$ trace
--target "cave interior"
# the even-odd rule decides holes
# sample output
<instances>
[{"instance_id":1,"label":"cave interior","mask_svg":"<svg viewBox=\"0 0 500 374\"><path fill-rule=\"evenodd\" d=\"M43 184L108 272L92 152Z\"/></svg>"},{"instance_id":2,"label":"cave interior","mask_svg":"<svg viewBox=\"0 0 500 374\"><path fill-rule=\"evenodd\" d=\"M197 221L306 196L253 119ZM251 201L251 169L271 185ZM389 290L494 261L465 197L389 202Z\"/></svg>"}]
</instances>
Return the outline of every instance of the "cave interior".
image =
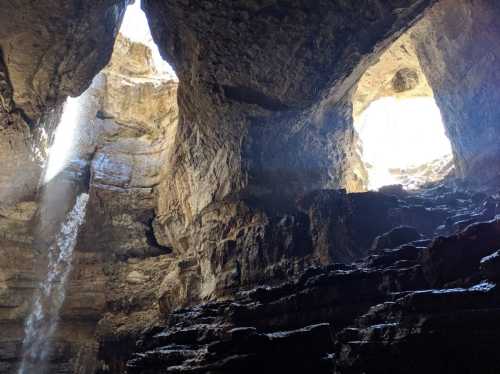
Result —
<instances>
[{"instance_id":1,"label":"cave interior","mask_svg":"<svg viewBox=\"0 0 500 374\"><path fill-rule=\"evenodd\" d=\"M282 0L105 0L91 3L74 0L12 0L0 5L0 350L0 373L33 374L279 373L358 374L499 374L500 368L496 347L500 334L500 130L500 4L492 0L402 0L396 1Z\"/></svg>"}]
</instances>

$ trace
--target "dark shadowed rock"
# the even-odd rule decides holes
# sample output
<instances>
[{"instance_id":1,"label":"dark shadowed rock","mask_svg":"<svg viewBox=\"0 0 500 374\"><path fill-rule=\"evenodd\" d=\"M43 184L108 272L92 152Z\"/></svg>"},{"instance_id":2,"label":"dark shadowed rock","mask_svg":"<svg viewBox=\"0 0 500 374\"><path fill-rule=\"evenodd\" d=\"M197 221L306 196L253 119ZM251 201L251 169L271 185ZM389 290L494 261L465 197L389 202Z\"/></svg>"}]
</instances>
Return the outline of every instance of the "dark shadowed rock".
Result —
<instances>
[{"instance_id":1,"label":"dark shadowed rock","mask_svg":"<svg viewBox=\"0 0 500 374\"><path fill-rule=\"evenodd\" d=\"M496 322L500 316L498 291L495 285L485 283L466 289L432 290L411 293L396 300L373 307L370 312L360 318L356 327L345 330L338 335L340 342L336 365L335 374L353 374L362 372L367 374L404 373L453 373L462 374L478 372L492 374L500 370L500 361L494 351L495 340L500 333Z\"/></svg>"},{"instance_id":2,"label":"dark shadowed rock","mask_svg":"<svg viewBox=\"0 0 500 374\"><path fill-rule=\"evenodd\" d=\"M425 273L430 284L434 287L439 287L455 281L462 282L466 285L470 276L475 277L478 273L481 259L492 254L500 245L500 221L497 219L489 222L479 223L469 226L465 231L447 238L441 237L435 239L432 245L424 250L422 259Z\"/></svg>"},{"instance_id":3,"label":"dark shadowed rock","mask_svg":"<svg viewBox=\"0 0 500 374\"><path fill-rule=\"evenodd\" d=\"M500 278L500 251L496 251L490 255L485 257L481 259L480 264L480 268L485 277L490 280L497 282Z\"/></svg>"},{"instance_id":4,"label":"dark shadowed rock","mask_svg":"<svg viewBox=\"0 0 500 374\"><path fill-rule=\"evenodd\" d=\"M399 226L384 234L377 237L374 241L371 247L371 251L376 251L382 249L393 249L405 244L421 239L421 236L415 228L407 226Z\"/></svg>"}]
</instances>

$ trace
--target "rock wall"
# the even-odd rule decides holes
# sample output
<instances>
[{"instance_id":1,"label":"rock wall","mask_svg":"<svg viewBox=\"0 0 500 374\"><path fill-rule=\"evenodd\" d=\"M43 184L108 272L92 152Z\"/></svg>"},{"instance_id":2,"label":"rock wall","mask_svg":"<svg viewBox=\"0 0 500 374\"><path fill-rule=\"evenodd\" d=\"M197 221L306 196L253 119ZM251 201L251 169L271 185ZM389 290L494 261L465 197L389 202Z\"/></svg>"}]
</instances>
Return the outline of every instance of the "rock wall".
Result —
<instances>
[{"instance_id":1,"label":"rock wall","mask_svg":"<svg viewBox=\"0 0 500 374\"><path fill-rule=\"evenodd\" d=\"M104 1L97 4L85 4L74 1L42 1L36 2L19 0L1 3L0 22L0 162L0 248L1 253L0 270L0 323L2 330L0 341L0 373L16 372L23 335L23 322L29 311L33 293L44 272L42 253L36 251L35 224L39 215L39 184L43 166L46 160L46 151L60 114L60 105L68 94L79 95L90 83L95 74L108 62L126 1ZM60 345L56 354L61 357ZM93 331L87 331L87 336L91 336Z\"/></svg>"},{"instance_id":2,"label":"rock wall","mask_svg":"<svg viewBox=\"0 0 500 374\"><path fill-rule=\"evenodd\" d=\"M154 237L155 189L161 178L163 160L168 157L177 128L177 82L158 73L154 67L151 52L146 46L132 42L119 36L110 63L95 79L87 93L89 105L85 112L88 118L83 132L86 136L80 142L80 157L88 162L90 172L89 191L90 197L85 224L82 228L77 248L77 262L68 294L68 301L63 314L63 321L71 332L74 321L90 321L91 340L83 345L79 338L75 344L88 352L86 360L76 361L73 354L69 356L74 367L93 373L110 365L115 372L122 372L121 367L113 367L115 360L109 359L103 367L97 354L101 345L113 346L116 342L131 339L141 331L159 320L158 292L163 278L174 271L170 249ZM126 344L120 354L125 354L129 348Z\"/></svg>"},{"instance_id":3,"label":"rock wall","mask_svg":"<svg viewBox=\"0 0 500 374\"><path fill-rule=\"evenodd\" d=\"M497 69L500 59L500 27L497 21L500 11L500 6L497 2L485 0L478 1L462 0L456 1L442 0L431 9L411 33L425 74L434 91L437 103L441 110L448 134L453 146L457 167L462 176L469 176L475 179L481 174L480 184L497 177L499 171L497 167L500 153L498 142L500 110L497 104L500 94L497 88L500 82L500 76Z\"/></svg>"},{"instance_id":4,"label":"rock wall","mask_svg":"<svg viewBox=\"0 0 500 374\"><path fill-rule=\"evenodd\" d=\"M67 95L78 96L90 83L95 74L107 64L126 3L126 0L115 0L103 1L98 4L85 4L75 1L41 1L37 2L18 0L1 4L0 27L0 160L4 166L0 171L0 198L1 204L15 203L24 199L32 199L37 189L42 166L44 148L47 141L34 128L45 128L46 137L51 137L51 125L45 116L63 102Z\"/></svg>"},{"instance_id":5,"label":"rock wall","mask_svg":"<svg viewBox=\"0 0 500 374\"><path fill-rule=\"evenodd\" d=\"M164 161L172 151L172 145L176 134L178 117L177 94L177 83L168 76L163 76L155 70L150 50L145 46L120 37L116 41L115 51L108 67L96 77L88 93L91 106L86 110L89 121L84 138L80 140L80 146L90 162L90 181L91 203L89 211L92 218L87 224L90 235L89 246L95 251L106 252L113 247L113 253L124 259L131 257L140 257L158 249L164 245L156 242L153 232L153 222L155 205L153 188L161 181Z\"/></svg>"},{"instance_id":6,"label":"rock wall","mask_svg":"<svg viewBox=\"0 0 500 374\"><path fill-rule=\"evenodd\" d=\"M315 189L363 190L366 176L355 149L356 137L352 126L354 91L361 76L404 31L416 22L433 0L387 2L371 0L352 5L344 1L231 1L144 1L156 42L179 74L179 84L157 74L147 48L119 38L110 66L95 78L87 93L86 116L75 167L89 172L85 182L91 196L85 225L80 236L71 283L57 339L53 368L61 372L121 372L139 334L145 328L153 329L176 308L231 295L242 289L288 280L312 265L325 265L335 262L350 263L364 256L376 236L398 224L420 225L419 232L430 235L447 216L438 205L425 206L425 199L409 197L401 207L397 197ZM46 138L34 131L42 118L56 118L66 94L78 95L90 85L93 77L107 63L125 1L104 1L94 4L54 1L10 1L0 14L0 161L7 166L0 171L0 197L9 195L0 205L1 256L7 260L0 262L0 325L7 333L0 338L0 371L13 371L19 356L23 320L40 274L33 230L40 208L36 194L42 162L36 160L36 146L51 139L53 127L48 121ZM499 7L485 1L440 1L412 31L411 65L416 66L416 54L443 111L461 170L466 173L495 153L495 106L494 73L495 49L484 57L484 45L496 46L494 17ZM370 285L372 273L383 290L386 270L365 272L345 265L334 265L333 284L348 270L356 291ZM413 86L415 76L398 68L391 81L391 91ZM395 284L420 280L410 267L389 280ZM360 305L363 310L388 296L377 288L374 299ZM450 19L463 19L468 34L459 33ZM408 264L405 251L395 254L397 266ZM290 332L290 337L307 335L316 329ZM434 261L423 265L432 273ZM372 97L354 105L363 107ZM472 79L462 79L466 70ZM485 109L476 112L473 103ZM483 217L481 212L466 217ZM264 340L277 338L263 334Z\"/></svg>"},{"instance_id":7,"label":"rock wall","mask_svg":"<svg viewBox=\"0 0 500 374\"><path fill-rule=\"evenodd\" d=\"M287 192L306 190L317 187L346 185L341 169L350 149L343 149L336 140L350 136L348 109L336 104L345 96L364 70L399 31L412 22L430 2L422 1L408 1L397 6L368 1L360 7L338 2L321 2L313 5L302 2L292 5L282 5L277 2L248 4L238 3L212 5L208 3L162 3L145 1L145 6L155 38L167 59L175 68L180 78L181 125L178 140L179 149L172 164L176 173L172 179L184 187L168 200L178 202L186 222L210 203L230 194L247 191L253 195L260 195L274 191ZM201 172L190 172L197 179L190 180L180 177L194 167ZM358 24L350 23L354 18Z\"/></svg>"},{"instance_id":8,"label":"rock wall","mask_svg":"<svg viewBox=\"0 0 500 374\"><path fill-rule=\"evenodd\" d=\"M277 1L261 2L166 2L144 1L143 6L148 16L153 35L163 55L173 66L179 77L179 126L172 157L167 161L165 177L158 188L158 228L175 252L190 260L191 282L199 285L200 292L192 291L191 299L219 297L229 287L242 287L271 280L277 269L297 269L320 260L321 254L315 249L306 255L276 249L264 233L269 231L282 242L294 241L296 227L309 222L296 221L288 225L274 223L275 219L297 211L294 199L314 189L345 187L352 191L362 190L366 176L356 151L356 137L352 125L351 89L365 70L390 43L407 27L411 25L432 1L406 1L395 4L377 1L369 1L354 5L339 1L281 3ZM169 294L182 294L183 282L173 278L166 286ZM347 261L348 257L330 252L332 260Z\"/></svg>"},{"instance_id":9,"label":"rock wall","mask_svg":"<svg viewBox=\"0 0 500 374\"><path fill-rule=\"evenodd\" d=\"M19 360L20 343L23 338L23 321L29 310L29 303L39 277L35 266L34 255L32 248L33 238L31 227L37 207L35 202L25 202L0 210L0 254L1 258L0 267L0 327L2 331L0 338L0 372L5 373L13 372Z\"/></svg>"},{"instance_id":10,"label":"rock wall","mask_svg":"<svg viewBox=\"0 0 500 374\"><path fill-rule=\"evenodd\" d=\"M372 103L383 97L395 97L401 99L419 97L433 97L433 92L422 69L414 43L411 37L411 32L415 27L406 32L397 39L362 76L357 84L355 92L353 95L353 115L355 119L359 117L364 110Z\"/></svg>"},{"instance_id":11,"label":"rock wall","mask_svg":"<svg viewBox=\"0 0 500 374\"><path fill-rule=\"evenodd\" d=\"M487 222L473 224L453 235L432 240L416 240L415 231L408 236L408 228L398 228L378 238L369 257L352 265L331 264L324 267L311 268L300 276L275 287L258 287L225 300L206 303L172 312L165 327L146 330L137 343L137 351L128 362L128 373L138 374L199 372L204 373L302 373L309 372L330 374L435 373L496 373L500 365L499 357L493 351L500 332L495 322L499 316L498 270L499 252L492 249L498 247L500 228L498 218ZM452 227L460 227L460 210L471 212L493 202L494 208L480 218L488 220L498 212L498 198L455 190L443 186L400 197L400 201L410 205L418 199L421 204L438 208L448 207L441 218ZM373 199L377 193L364 193L365 200ZM422 223L430 221L422 216Z\"/></svg>"},{"instance_id":12,"label":"rock wall","mask_svg":"<svg viewBox=\"0 0 500 374\"><path fill-rule=\"evenodd\" d=\"M12 99L15 106L33 120L47 109L61 103L67 95L77 96L88 87L96 73L106 65L112 52L113 44L127 2L123 0L111 0L101 1L98 5L73 1L52 0L35 2L22 0L16 0L2 4L0 39L0 45L12 90Z\"/></svg>"},{"instance_id":13,"label":"rock wall","mask_svg":"<svg viewBox=\"0 0 500 374\"><path fill-rule=\"evenodd\" d=\"M92 373L101 368L97 356L100 342L135 333L159 319L158 290L163 279L171 269L170 249L157 241L153 233L154 205L154 187L159 183L164 159L168 157L175 134L177 122L177 82L155 71L150 51L147 47L118 37L112 58L108 66L94 78L92 84L78 100L81 113L75 136L79 140L73 145L70 164L27 202L22 202L0 211L0 225L2 256L7 260L0 263L0 324L6 327L6 333L0 340L0 372L14 373L20 360L24 318L29 313L33 293L44 274L46 248L58 227L58 223L68 209L81 189L88 189L90 196L86 217L86 224L81 228L66 299L55 341L50 371ZM29 188L37 190L38 181Z\"/></svg>"}]
</instances>

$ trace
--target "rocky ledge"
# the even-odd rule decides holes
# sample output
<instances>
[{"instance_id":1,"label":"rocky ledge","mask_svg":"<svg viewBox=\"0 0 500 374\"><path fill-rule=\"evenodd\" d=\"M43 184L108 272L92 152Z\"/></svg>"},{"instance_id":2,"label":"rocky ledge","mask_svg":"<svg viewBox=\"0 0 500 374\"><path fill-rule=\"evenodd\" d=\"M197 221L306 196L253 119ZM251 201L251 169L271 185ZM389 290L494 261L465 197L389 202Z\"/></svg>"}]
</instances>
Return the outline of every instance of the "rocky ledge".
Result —
<instances>
[{"instance_id":1,"label":"rocky ledge","mask_svg":"<svg viewBox=\"0 0 500 374\"><path fill-rule=\"evenodd\" d=\"M500 360L494 351L500 332L497 321L500 317L500 292L497 285L500 260L500 218L495 218L497 201L496 195L455 191L440 186L412 195L411 199L419 199L422 204L439 204L455 214L447 218L435 231L448 234L427 240L412 227L398 227L375 239L368 257L351 265L339 264L309 268L299 276L278 286L254 288L222 301L206 303L173 312L165 325L145 330L137 343L136 351L127 364L129 373L246 373L305 372L346 374L363 373L496 373L500 368ZM481 214L474 210L473 205L483 209ZM394 194L398 188L387 189Z\"/></svg>"}]
</instances>

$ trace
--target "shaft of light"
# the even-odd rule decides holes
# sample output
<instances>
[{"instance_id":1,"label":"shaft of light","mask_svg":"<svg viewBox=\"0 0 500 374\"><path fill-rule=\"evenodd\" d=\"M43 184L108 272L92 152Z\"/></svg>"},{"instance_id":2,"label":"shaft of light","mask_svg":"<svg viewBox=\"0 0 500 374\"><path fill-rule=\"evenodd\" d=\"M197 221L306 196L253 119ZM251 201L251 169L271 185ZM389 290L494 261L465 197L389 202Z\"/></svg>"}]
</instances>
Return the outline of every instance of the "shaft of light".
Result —
<instances>
[{"instance_id":1,"label":"shaft of light","mask_svg":"<svg viewBox=\"0 0 500 374\"><path fill-rule=\"evenodd\" d=\"M73 150L77 139L77 133L81 118L82 112L82 96L76 98L68 97L64 105L59 125L56 130L54 140L48 152L49 155L44 177L44 183L48 183L62 171L67 166L73 155L72 148Z\"/></svg>"}]
</instances>

